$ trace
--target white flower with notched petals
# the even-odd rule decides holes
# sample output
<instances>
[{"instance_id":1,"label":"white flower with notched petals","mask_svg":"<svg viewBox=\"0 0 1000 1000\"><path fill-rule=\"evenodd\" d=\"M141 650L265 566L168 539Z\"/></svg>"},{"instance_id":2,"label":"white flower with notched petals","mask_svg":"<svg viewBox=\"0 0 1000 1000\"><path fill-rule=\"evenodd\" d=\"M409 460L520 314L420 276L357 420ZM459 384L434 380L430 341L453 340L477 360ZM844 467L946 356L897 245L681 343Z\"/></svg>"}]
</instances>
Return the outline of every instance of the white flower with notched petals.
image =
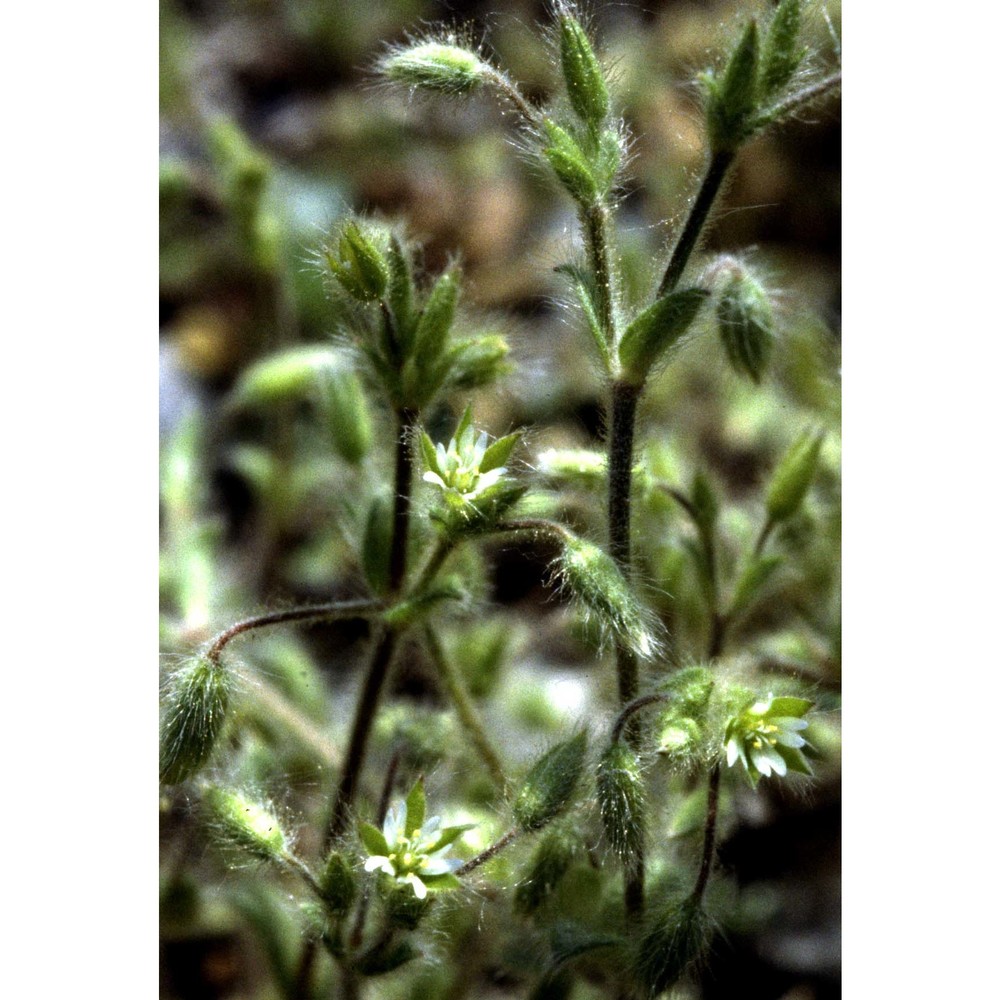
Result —
<instances>
[{"instance_id":1,"label":"white flower with notched petals","mask_svg":"<svg viewBox=\"0 0 1000 1000\"><path fill-rule=\"evenodd\" d=\"M727 765L733 767L738 761L742 763L751 781L755 786L760 777L785 776L789 770L807 774L813 773L801 749L808 744L801 734L810 724L802 717L814 704L802 698L769 696L767 701L758 701L728 723L725 736Z\"/></svg>"}]
</instances>

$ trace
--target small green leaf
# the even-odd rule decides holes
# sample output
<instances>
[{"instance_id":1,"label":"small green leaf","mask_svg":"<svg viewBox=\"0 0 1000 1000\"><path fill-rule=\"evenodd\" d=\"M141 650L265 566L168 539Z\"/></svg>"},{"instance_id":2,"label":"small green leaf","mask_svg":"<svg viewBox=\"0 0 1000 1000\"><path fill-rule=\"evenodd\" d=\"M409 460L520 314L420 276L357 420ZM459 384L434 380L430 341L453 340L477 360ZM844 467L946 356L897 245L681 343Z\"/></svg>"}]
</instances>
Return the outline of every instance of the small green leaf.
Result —
<instances>
[{"instance_id":1,"label":"small green leaf","mask_svg":"<svg viewBox=\"0 0 1000 1000\"><path fill-rule=\"evenodd\" d=\"M611 351L604 331L601 325L594 302L594 293L592 278L575 265L565 264L555 268L556 272L567 275L573 282L589 330L602 361L605 372L611 373L612 369Z\"/></svg>"},{"instance_id":2,"label":"small green leaf","mask_svg":"<svg viewBox=\"0 0 1000 1000\"><path fill-rule=\"evenodd\" d=\"M362 568L368 583L376 594L383 595L388 594L390 579L390 556L393 528L392 510L393 500L390 492L387 490L376 495L373 499L368 513L362 545L361 558Z\"/></svg>"},{"instance_id":3,"label":"small green leaf","mask_svg":"<svg viewBox=\"0 0 1000 1000\"><path fill-rule=\"evenodd\" d=\"M358 832L361 840L370 856L386 856L390 853L388 844L382 831L370 823L360 822L358 828Z\"/></svg>"},{"instance_id":4,"label":"small green leaf","mask_svg":"<svg viewBox=\"0 0 1000 1000\"><path fill-rule=\"evenodd\" d=\"M741 575L736 585L729 611L730 614L735 614L744 610L749 606L765 586L784 560L782 556L753 557Z\"/></svg>"},{"instance_id":5,"label":"small green leaf","mask_svg":"<svg viewBox=\"0 0 1000 1000\"><path fill-rule=\"evenodd\" d=\"M550 937L553 964L563 964L580 955L599 949L620 946L624 943L624 939L617 935L601 934L573 922L562 920L553 925Z\"/></svg>"},{"instance_id":6,"label":"small green leaf","mask_svg":"<svg viewBox=\"0 0 1000 1000\"><path fill-rule=\"evenodd\" d=\"M515 432L497 440L487 448L479 467L482 474L505 465L509 457L521 436L520 432Z\"/></svg>"},{"instance_id":7,"label":"small green leaf","mask_svg":"<svg viewBox=\"0 0 1000 1000\"><path fill-rule=\"evenodd\" d=\"M471 427L473 418L471 404L466 406L462 416L459 421L454 433L453 438L456 442L460 440L465 432Z\"/></svg>"},{"instance_id":8,"label":"small green leaf","mask_svg":"<svg viewBox=\"0 0 1000 1000\"><path fill-rule=\"evenodd\" d=\"M699 288L691 288L669 293L638 315L629 325L622 337L619 347L619 355L624 377L634 385L642 386L652 368L663 356L668 349L677 343L690 326L709 292Z\"/></svg>"},{"instance_id":9,"label":"small green leaf","mask_svg":"<svg viewBox=\"0 0 1000 1000\"><path fill-rule=\"evenodd\" d=\"M414 785L406 800L406 812L405 835L410 838L422 825L425 817L426 801L423 778L421 777Z\"/></svg>"}]
</instances>

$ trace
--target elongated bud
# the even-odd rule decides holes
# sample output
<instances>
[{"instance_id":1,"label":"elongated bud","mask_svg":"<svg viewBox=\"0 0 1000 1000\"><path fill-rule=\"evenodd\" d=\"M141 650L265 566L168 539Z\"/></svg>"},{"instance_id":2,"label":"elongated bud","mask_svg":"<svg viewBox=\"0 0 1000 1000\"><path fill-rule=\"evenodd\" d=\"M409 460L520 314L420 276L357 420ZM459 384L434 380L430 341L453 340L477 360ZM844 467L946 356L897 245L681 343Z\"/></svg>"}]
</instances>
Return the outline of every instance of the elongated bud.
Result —
<instances>
[{"instance_id":1,"label":"elongated bud","mask_svg":"<svg viewBox=\"0 0 1000 1000\"><path fill-rule=\"evenodd\" d=\"M261 405L302 400L315 390L316 385L326 379L341 363L335 351L320 347L300 347L283 351L255 362L242 373L233 391L233 398L240 404Z\"/></svg>"},{"instance_id":2,"label":"elongated bud","mask_svg":"<svg viewBox=\"0 0 1000 1000\"><path fill-rule=\"evenodd\" d=\"M801 19L801 0L782 0L774 14L764 44L761 59L760 82L761 98L768 99L789 82L804 57L806 50L797 45Z\"/></svg>"},{"instance_id":3,"label":"elongated bud","mask_svg":"<svg viewBox=\"0 0 1000 1000\"><path fill-rule=\"evenodd\" d=\"M369 452L373 435L371 416L360 379L355 372L341 368L330 372L325 389L325 401L327 408L327 418L333 445L338 454L348 462L355 465L359 464Z\"/></svg>"},{"instance_id":4,"label":"elongated bud","mask_svg":"<svg viewBox=\"0 0 1000 1000\"><path fill-rule=\"evenodd\" d=\"M635 752L625 743L615 742L606 750L599 763L596 774L597 795L604 830L609 844L625 867L632 866L641 855L643 841L645 798L639 759Z\"/></svg>"},{"instance_id":5,"label":"elongated bud","mask_svg":"<svg viewBox=\"0 0 1000 1000\"><path fill-rule=\"evenodd\" d=\"M439 277L431 291L426 304L416 324L414 348L418 369L425 372L439 359L454 321L461 282L455 269L446 272Z\"/></svg>"},{"instance_id":6,"label":"elongated bud","mask_svg":"<svg viewBox=\"0 0 1000 1000\"><path fill-rule=\"evenodd\" d=\"M651 998L656 997L678 981L685 972L705 957L711 934L710 925L699 904L692 899L688 898L667 906L651 920L648 930L639 939L635 959L637 977Z\"/></svg>"},{"instance_id":7,"label":"elongated bud","mask_svg":"<svg viewBox=\"0 0 1000 1000\"><path fill-rule=\"evenodd\" d=\"M695 318L702 303L710 295L706 289L691 288L667 294L637 316L629 325L622 337L619 349L619 357L623 371L623 377L632 384L641 386L652 369L688 330Z\"/></svg>"},{"instance_id":8,"label":"elongated bud","mask_svg":"<svg viewBox=\"0 0 1000 1000\"><path fill-rule=\"evenodd\" d=\"M525 833L543 828L566 807L573 793L582 770L587 746L587 733L582 731L574 737L553 747L540 758L529 771L513 804L513 813L517 824Z\"/></svg>"},{"instance_id":9,"label":"elongated bud","mask_svg":"<svg viewBox=\"0 0 1000 1000\"><path fill-rule=\"evenodd\" d=\"M277 818L268 807L250 798L242 793L217 787L211 787L206 792L203 800L219 836L226 845L240 849L261 860L279 861L283 858L288 840Z\"/></svg>"},{"instance_id":10,"label":"elongated bud","mask_svg":"<svg viewBox=\"0 0 1000 1000\"><path fill-rule=\"evenodd\" d=\"M707 118L712 152L733 152L752 131L752 118L757 106L758 48L758 33L755 21L751 21L730 58L721 80L710 77L705 78L708 94Z\"/></svg>"},{"instance_id":11,"label":"elongated bud","mask_svg":"<svg viewBox=\"0 0 1000 1000\"><path fill-rule=\"evenodd\" d=\"M636 655L647 658L654 654L658 644L647 622L647 615L612 558L595 544L575 536L570 536L565 541L563 551L556 561L555 569L558 576L574 597L578 599L600 628L609 632L632 648Z\"/></svg>"},{"instance_id":12,"label":"elongated bud","mask_svg":"<svg viewBox=\"0 0 1000 1000\"><path fill-rule=\"evenodd\" d=\"M767 292L759 282L745 271L733 276L725 287L718 302L717 315L720 338L733 370L759 383L768 366L775 338L773 314Z\"/></svg>"},{"instance_id":13,"label":"elongated bud","mask_svg":"<svg viewBox=\"0 0 1000 1000\"><path fill-rule=\"evenodd\" d=\"M372 240L355 221L351 220L344 227L339 239L337 253L327 248L325 254L328 265L335 279L351 296L363 302L377 301L385 292L389 279L389 268L385 257Z\"/></svg>"},{"instance_id":14,"label":"elongated bud","mask_svg":"<svg viewBox=\"0 0 1000 1000\"><path fill-rule=\"evenodd\" d=\"M542 837L532 859L530 869L518 885L514 897L514 909L525 916L534 912L549 897L568 870L581 849L581 841L575 829L561 821L552 824Z\"/></svg>"},{"instance_id":15,"label":"elongated bud","mask_svg":"<svg viewBox=\"0 0 1000 1000\"><path fill-rule=\"evenodd\" d=\"M357 893L357 879L350 864L341 852L333 850L327 859L319 883L328 911L335 916L341 916L349 912Z\"/></svg>"},{"instance_id":16,"label":"elongated bud","mask_svg":"<svg viewBox=\"0 0 1000 1000\"><path fill-rule=\"evenodd\" d=\"M448 357L449 373L447 377L450 384L459 389L471 389L487 385L511 371L511 366L506 360L510 347L502 336L494 334L457 342L451 350Z\"/></svg>"},{"instance_id":17,"label":"elongated bud","mask_svg":"<svg viewBox=\"0 0 1000 1000\"><path fill-rule=\"evenodd\" d=\"M769 519L776 524L793 516L801 505L815 476L823 439L822 433L807 433L800 436L780 461L773 474L768 488L766 506Z\"/></svg>"},{"instance_id":18,"label":"elongated bud","mask_svg":"<svg viewBox=\"0 0 1000 1000\"><path fill-rule=\"evenodd\" d=\"M571 104L577 114L589 128L596 132L603 124L609 112L609 94L601 67L583 27L566 6L559 11L560 54L563 74Z\"/></svg>"},{"instance_id":19,"label":"elongated bud","mask_svg":"<svg viewBox=\"0 0 1000 1000\"><path fill-rule=\"evenodd\" d=\"M543 153L553 169L560 182L574 200L584 206L593 205L598 199L598 184L588 158L584 153L577 141L568 131L550 120L544 122L548 142L543 148Z\"/></svg>"},{"instance_id":20,"label":"elongated bud","mask_svg":"<svg viewBox=\"0 0 1000 1000\"><path fill-rule=\"evenodd\" d=\"M450 43L439 41L428 41L394 51L381 61L378 68L390 80L408 86L456 95L467 94L479 87L489 75L490 69L473 50Z\"/></svg>"},{"instance_id":21,"label":"elongated bud","mask_svg":"<svg viewBox=\"0 0 1000 1000\"><path fill-rule=\"evenodd\" d=\"M191 776L204 766L210 756L224 724L232 683L228 671L204 657L200 657L173 675L168 682L160 731L160 781L165 784L176 784Z\"/></svg>"}]
</instances>

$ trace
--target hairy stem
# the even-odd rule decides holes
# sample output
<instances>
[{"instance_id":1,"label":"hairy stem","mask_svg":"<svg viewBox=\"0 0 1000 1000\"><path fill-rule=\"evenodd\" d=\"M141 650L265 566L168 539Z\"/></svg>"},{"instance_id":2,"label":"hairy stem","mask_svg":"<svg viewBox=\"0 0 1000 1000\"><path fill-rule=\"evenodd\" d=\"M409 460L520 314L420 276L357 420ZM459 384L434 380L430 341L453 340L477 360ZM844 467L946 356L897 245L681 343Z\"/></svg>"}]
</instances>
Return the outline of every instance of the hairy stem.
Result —
<instances>
[{"instance_id":1,"label":"hairy stem","mask_svg":"<svg viewBox=\"0 0 1000 1000\"><path fill-rule=\"evenodd\" d=\"M659 288L659 297L665 295L676 288L690 257L698 243L726 174L735 157L735 152L713 152L696 198L681 234L671 256Z\"/></svg>"},{"instance_id":2,"label":"hairy stem","mask_svg":"<svg viewBox=\"0 0 1000 1000\"><path fill-rule=\"evenodd\" d=\"M489 739L462 678L447 656L436 632L430 625L424 630L427 645L441 681L454 708L459 721L497 788L506 793L509 789L503 766Z\"/></svg>"},{"instance_id":3,"label":"hairy stem","mask_svg":"<svg viewBox=\"0 0 1000 1000\"><path fill-rule=\"evenodd\" d=\"M598 202L581 210L581 215L589 258L594 275L597 297L597 306L598 318L608 344L613 350L616 342L616 335L614 317L614 305L608 231L609 221L608 209L602 202Z\"/></svg>"},{"instance_id":4,"label":"hairy stem","mask_svg":"<svg viewBox=\"0 0 1000 1000\"><path fill-rule=\"evenodd\" d=\"M517 837L520 831L517 827L513 827L492 844L455 871L456 876L464 876L488 861L505 848Z\"/></svg>"},{"instance_id":5,"label":"hairy stem","mask_svg":"<svg viewBox=\"0 0 1000 1000\"><path fill-rule=\"evenodd\" d=\"M692 894L693 900L697 903L701 902L708 882L714 857L715 842L721 769L720 765L716 764L712 769L709 776L707 809L704 833L703 847L698 879Z\"/></svg>"},{"instance_id":6,"label":"hairy stem","mask_svg":"<svg viewBox=\"0 0 1000 1000\"><path fill-rule=\"evenodd\" d=\"M398 429L395 457L395 497L393 515L393 530L389 564L389 588L391 593L398 593L404 582L406 571L414 468L413 455L413 433L418 421L418 412L404 407L397 413Z\"/></svg>"},{"instance_id":7,"label":"hairy stem","mask_svg":"<svg viewBox=\"0 0 1000 1000\"><path fill-rule=\"evenodd\" d=\"M513 81L504 73L494 67L490 66L486 74L489 81L519 112L525 120L526 124L531 127L539 127L542 118L539 113L527 100Z\"/></svg>"},{"instance_id":8,"label":"hairy stem","mask_svg":"<svg viewBox=\"0 0 1000 1000\"><path fill-rule=\"evenodd\" d=\"M838 71L818 81L790 94L783 100L765 111L762 116L767 122L777 121L793 113L808 104L830 93L841 86L842 80L842 73Z\"/></svg>"},{"instance_id":9,"label":"hairy stem","mask_svg":"<svg viewBox=\"0 0 1000 1000\"><path fill-rule=\"evenodd\" d=\"M371 617L384 609L384 605L377 601L365 600L344 601L299 607L273 612L250 618L232 625L213 640L205 655L215 665L219 665L221 654L228 643L238 636L250 631L274 625L308 621L316 622Z\"/></svg>"}]
</instances>

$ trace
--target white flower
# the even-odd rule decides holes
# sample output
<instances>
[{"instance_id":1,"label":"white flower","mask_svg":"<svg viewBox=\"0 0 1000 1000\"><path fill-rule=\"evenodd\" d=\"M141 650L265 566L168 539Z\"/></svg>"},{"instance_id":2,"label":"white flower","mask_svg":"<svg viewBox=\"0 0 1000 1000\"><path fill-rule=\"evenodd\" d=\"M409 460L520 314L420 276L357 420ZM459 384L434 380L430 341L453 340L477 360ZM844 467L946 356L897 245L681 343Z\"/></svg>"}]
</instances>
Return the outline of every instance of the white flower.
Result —
<instances>
[{"instance_id":1,"label":"white flower","mask_svg":"<svg viewBox=\"0 0 1000 1000\"><path fill-rule=\"evenodd\" d=\"M742 763L754 786L761 776L769 777L773 774L784 777L789 770L811 775L811 769L801 749L808 744L801 733L810 723L801 717L812 707L812 703L802 698L769 696L767 700L757 702L729 722L725 733L727 765L733 767L738 760Z\"/></svg>"},{"instance_id":2,"label":"white flower","mask_svg":"<svg viewBox=\"0 0 1000 1000\"><path fill-rule=\"evenodd\" d=\"M478 432L470 425L461 430L457 438L452 438L447 447L438 442L434 451L435 467L424 473L423 479L459 496L466 501L470 501L498 482L507 470L504 465L482 473L481 466L489 446L488 437L485 432Z\"/></svg>"}]
</instances>

